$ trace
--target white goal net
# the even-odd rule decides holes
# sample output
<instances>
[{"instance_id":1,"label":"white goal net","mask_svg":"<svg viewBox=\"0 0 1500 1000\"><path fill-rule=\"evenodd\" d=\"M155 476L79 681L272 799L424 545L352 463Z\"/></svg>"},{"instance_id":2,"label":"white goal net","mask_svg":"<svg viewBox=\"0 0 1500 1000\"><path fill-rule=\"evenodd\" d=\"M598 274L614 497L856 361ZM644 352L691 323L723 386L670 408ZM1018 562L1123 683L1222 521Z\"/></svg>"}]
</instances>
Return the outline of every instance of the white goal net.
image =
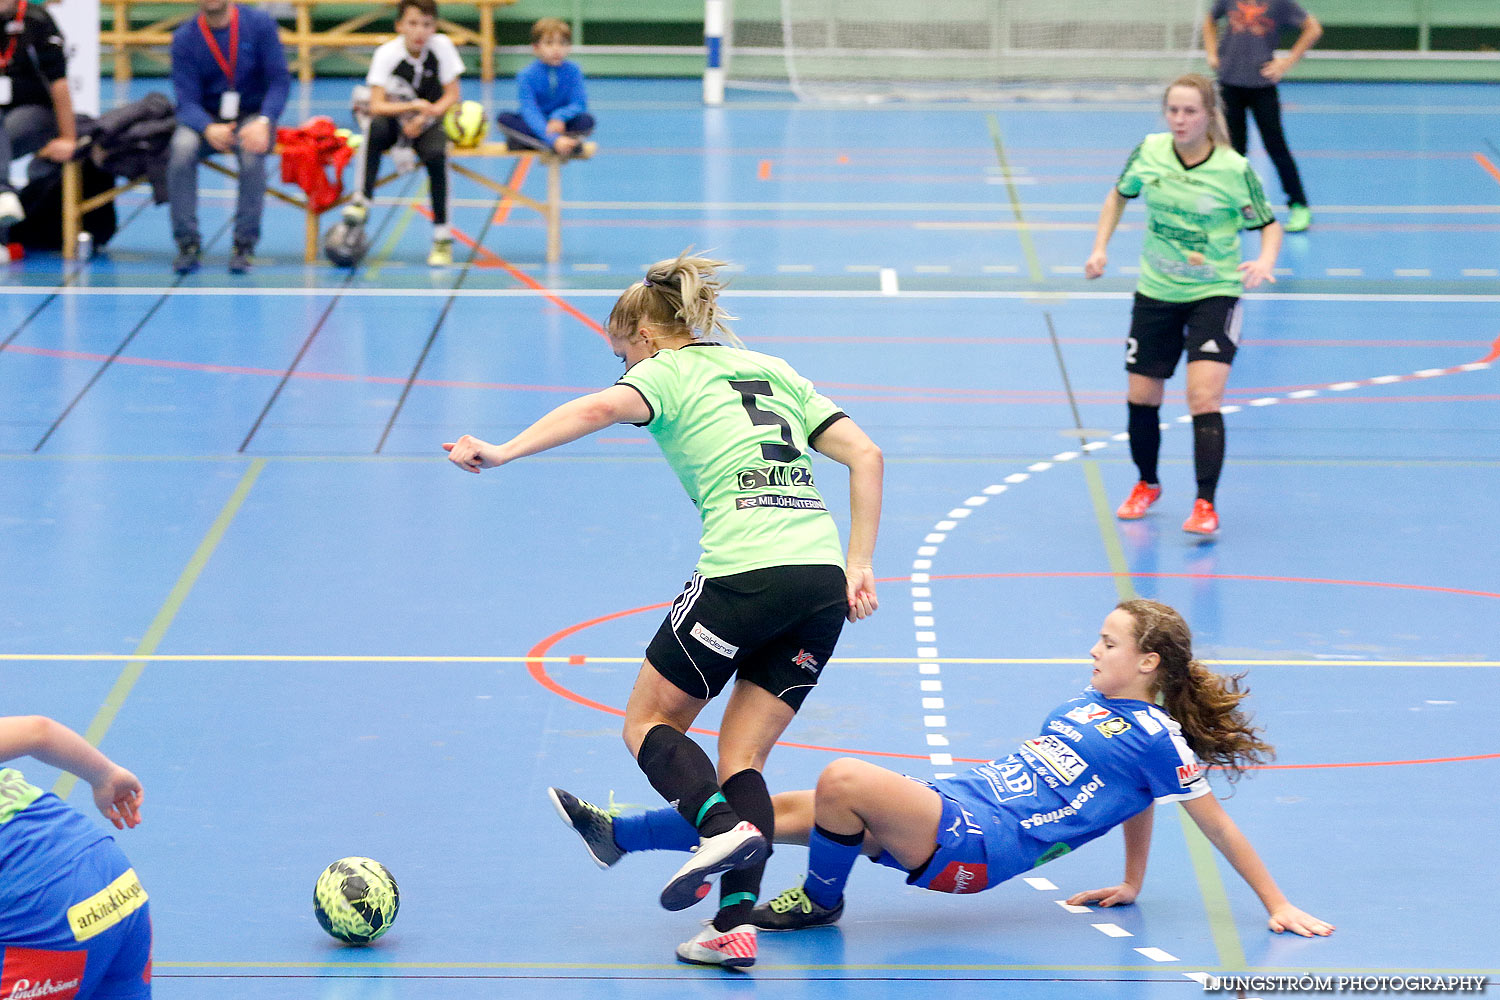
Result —
<instances>
[{"instance_id":1,"label":"white goal net","mask_svg":"<svg viewBox=\"0 0 1500 1000\"><path fill-rule=\"evenodd\" d=\"M1158 89L1176 75L1202 66L1201 25L1206 0L732 0L724 65L730 86L790 89L800 98L812 100L985 100L1012 97L1137 97L1151 88Z\"/></svg>"}]
</instances>

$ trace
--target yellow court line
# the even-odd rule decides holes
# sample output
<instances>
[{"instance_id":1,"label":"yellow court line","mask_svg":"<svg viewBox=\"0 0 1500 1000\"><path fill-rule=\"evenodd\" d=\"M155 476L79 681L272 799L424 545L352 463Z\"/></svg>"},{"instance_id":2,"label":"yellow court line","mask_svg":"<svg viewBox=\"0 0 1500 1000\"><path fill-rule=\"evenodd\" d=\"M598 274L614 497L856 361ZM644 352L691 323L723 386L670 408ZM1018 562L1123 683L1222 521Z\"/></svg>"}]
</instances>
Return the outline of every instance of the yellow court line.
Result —
<instances>
[{"instance_id":1,"label":"yellow court line","mask_svg":"<svg viewBox=\"0 0 1500 1000\"><path fill-rule=\"evenodd\" d=\"M99 746L121 708L165 635L190 592L266 464L265 459L254 459L250 464L174 585L140 643L135 654L112 658L128 661L83 736L91 745ZM71 772L64 772L53 785L52 792L66 801L78 779Z\"/></svg>"},{"instance_id":2,"label":"yellow court line","mask_svg":"<svg viewBox=\"0 0 1500 1000\"><path fill-rule=\"evenodd\" d=\"M597 664L638 664L642 657L542 655L481 655L459 656L424 655L280 654L204 654L0 653L0 662L212 662L321 663L445 663L468 664L522 663ZM1500 667L1498 660L1253 659L1202 659L1203 663L1213 666L1242 667L1271 666L1317 667L1416 667L1427 668ZM952 665L1060 665L1081 666L1090 662L1083 658L925 657L921 661ZM918 662L916 657L834 657L830 665L904 665Z\"/></svg>"}]
</instances>

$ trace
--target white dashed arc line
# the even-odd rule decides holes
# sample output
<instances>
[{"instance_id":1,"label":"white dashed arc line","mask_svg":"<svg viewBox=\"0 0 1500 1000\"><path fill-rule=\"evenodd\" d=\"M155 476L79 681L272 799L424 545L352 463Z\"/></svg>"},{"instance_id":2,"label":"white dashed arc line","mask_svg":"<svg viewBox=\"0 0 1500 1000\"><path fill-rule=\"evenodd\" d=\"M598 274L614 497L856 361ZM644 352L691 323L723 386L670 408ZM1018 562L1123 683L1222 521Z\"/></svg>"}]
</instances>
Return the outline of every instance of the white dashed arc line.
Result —
<instances>
[{"instance_id":1,"label":"white dashed arc line","mask_svg":"<svg viewBox=\"0 0 1500 1000\"><path fill-rule=\"evenodd\" d=\"M1075 404L1073 414L1080 440L1080 449L1060 452L1007 475L969 497L934 524L917 549L910 576L914 632L922 713L928 757L936 778L954 777L954 760L948 735L946 709L939 653L936 620L931 584L932 563L951 533L991 499L1045 471L1129 439L1128 432L1115 433L1109 440L1088 440ZM1489 369L1493 362L1480 361L1441 368L1428 368L1401 375L1387 375L1331 383L1252 399L1243 406L1231 404L1220 408L1225 415L1241 412L1245 407L1260 408L1288 400L1300 400L1370 386L1384 385ZM1133 949L1145 958L1158 963L1180 962L1179 958L1162 949L1148 946ZM1022 879L1036 891L1052 893L1062 891L1043 876ZM1097 931L1113 938L1134 936L1114 923L1092 923ZM1064 898L1053 901L1070 914L1097 914L1096 908L1068 904ZM1049 313L1046 317L1065 383L1067 378ZM1183 415L1175 423L1190 423L1191 415ZM1159 425L1165 431L1173 425L1165 422ZM1183 974L1191 979L1201 974Z\"/></svg>"}]
</instances>

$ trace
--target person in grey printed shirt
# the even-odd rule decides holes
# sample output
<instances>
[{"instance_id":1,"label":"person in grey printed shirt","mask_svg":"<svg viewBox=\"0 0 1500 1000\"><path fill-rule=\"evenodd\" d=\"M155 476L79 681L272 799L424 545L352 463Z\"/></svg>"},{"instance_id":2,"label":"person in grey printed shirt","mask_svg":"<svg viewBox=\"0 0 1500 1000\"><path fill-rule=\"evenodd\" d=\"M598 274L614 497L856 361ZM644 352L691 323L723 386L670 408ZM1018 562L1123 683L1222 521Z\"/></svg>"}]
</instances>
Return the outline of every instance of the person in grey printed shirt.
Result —
<instances>
[{"instance_id":1,"label":"person in grey printed shirt","mask_svg":"<svg viewBox=\"0 0 1500 1000\"><path fill-rule=\"evenodd\" d=\"M1301 232L1312 224L1307 197L1283 131L1277 84L1322 35L1321 23L1294 0L1215 0L1202 26L1208 63L1218 75L1231 142L1236 151L1244 154L1247 147L1246 110L1252 114L1261 139L1276 169L1290 208L1286 232ZM1279 33L1286 27L1300 28L1300 33L1287 56L1275 56ZM1217 21L1225 19L1228 29L1220 38Z\"/></svg>"}]
</instances>

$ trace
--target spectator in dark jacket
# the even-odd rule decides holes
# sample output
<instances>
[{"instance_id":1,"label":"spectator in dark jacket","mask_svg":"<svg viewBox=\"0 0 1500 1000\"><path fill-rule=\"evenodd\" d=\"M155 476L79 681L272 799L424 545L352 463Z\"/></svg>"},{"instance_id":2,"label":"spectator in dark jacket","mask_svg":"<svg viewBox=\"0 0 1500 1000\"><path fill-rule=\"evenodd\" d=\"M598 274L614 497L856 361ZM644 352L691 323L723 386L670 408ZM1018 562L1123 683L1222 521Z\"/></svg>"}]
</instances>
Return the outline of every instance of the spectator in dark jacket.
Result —
<instances>
[{"instance_id":1,"label":"spectator in dark jacket","mask_svg":"<svg viewBox=\"0 0 1500 1000\"><path fill-rule=\"evenodd\" d=\"M76 143L76 126L66 72L66 57L59 28L40 3L30 4L25 0L0 0L0 21L6 22L0 46L0 243L10 226L25 217L18 198L8 179L13 157L35 153L42 160L60 164L72 158Z\"/></svg>"},{"instance_id":2,"label":"spectator in dark jacket","mask_svg":"<svg viewBox=\"0 0 1500 1000\"><path fill-rule=\"evenodd\" d=\"M239 190L229 271L247 273L259 235L266 182L265 158L273 146L277 121L286 104L291 81L275 21L261 11L224 0L199 0L200 15L182 24L174 34L171 49L172 76L176 94L178 127L172 139L169 175L173 235L179 251L174 265L180 275L197 270L201 259L201 240L197 219L197 168L200 160L214 153L234 153L238 159Z\"/></svg>"}]
</instances>

